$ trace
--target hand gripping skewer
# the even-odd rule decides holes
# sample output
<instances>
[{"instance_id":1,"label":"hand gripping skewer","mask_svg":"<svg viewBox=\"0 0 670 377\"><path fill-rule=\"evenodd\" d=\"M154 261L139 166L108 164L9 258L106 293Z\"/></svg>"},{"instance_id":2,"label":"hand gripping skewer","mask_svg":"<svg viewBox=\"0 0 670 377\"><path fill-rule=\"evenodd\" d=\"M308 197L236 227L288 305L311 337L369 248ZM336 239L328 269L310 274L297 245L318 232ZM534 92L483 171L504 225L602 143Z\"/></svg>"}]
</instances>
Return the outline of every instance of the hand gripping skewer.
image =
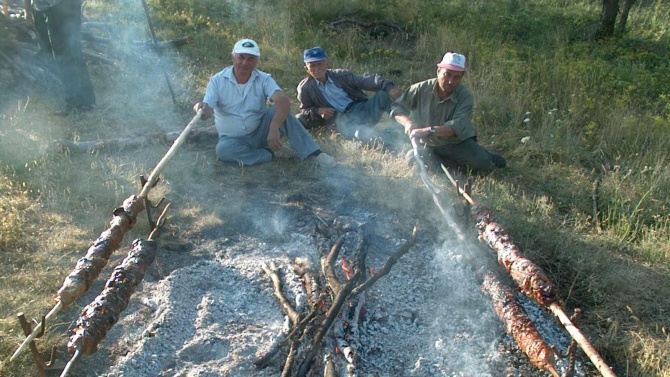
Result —
<instances>
[{"instance_id":1,"label":"hand gripping skewer","mask_svg":"<svg viewBox=\"0 0 670 377\"><path fill-rule=\"evenodd\" d=\"M144 185L139 195L140 198L147 199L149 192L157 182L159 175L171 159L175 154L177 149L184 143L190 131L202 116L204 110L200 109L184 129L180 135L173 143L173 144L151 173L148 180ZM34 330L27 336L11 357L9 361L12 361L24 352L39 332L43 330L45 322L50 320L72 302L65 302L58 300L57 304L49 311L42 322L38 323ZM144 205L136 206L135 212L140 212L144 209ZM129 228L118 230L125 234ZM131 224L126 226L133 226Z\"/></svg>"},{"instance_id":2,"label":"hand gripping skewer","mask_svg":"<svg viewBox=\"0 0 670 377\"><path fill-rule=\"evenodd\" d=\"M543 370L550 372L553 377L561 377L556 370L554 356L549 347L534 326L517 327L517 331L513 331L507 330L517 341L521 349L530 359L532 364ZM440 191L429 178L427 170L419 152L416 138L410 138L412 145L415 159L418 165L422 180L433 196L433 201L441 212L449 227L463 244L465 250L472 254L466 240L466 235L462 230L460 225L456 224L440 203L438 195ZM502 318L510 315L515 319L526 319L530 321L523 310L510 309L516 306L508 306L502 308L496 307L496 311L503 322L507 322ZM532 338L538 341L539 347L528 347L528 343L522 343L518 341L517 337L526 338ZM501 289L489 289L490 292L497 292ZM489 284L490 288L495 284ZM499 301L506 301L504 298ZM465 190L463 194L468 194ZM506 313L501 316L502 312Z\"/></svg>"}]
</instances>

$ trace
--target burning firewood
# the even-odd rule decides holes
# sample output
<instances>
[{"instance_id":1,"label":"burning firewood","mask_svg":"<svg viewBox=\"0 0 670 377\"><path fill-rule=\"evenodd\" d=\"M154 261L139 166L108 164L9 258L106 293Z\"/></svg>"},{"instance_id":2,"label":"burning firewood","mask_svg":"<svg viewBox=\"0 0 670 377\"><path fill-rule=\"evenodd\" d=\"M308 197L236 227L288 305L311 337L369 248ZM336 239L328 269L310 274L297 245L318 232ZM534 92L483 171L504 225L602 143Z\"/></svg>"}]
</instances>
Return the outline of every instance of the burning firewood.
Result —
<instances>
[{"instance_id":1,"label":"burning firewood","mask_svg":"<svg viewBox=\"0 0 670 377\"><path fill-rule=\"evenodd\" d=\"M515 340L523 352L528 356L531 363L540 369L548 371L555 377L560 377L556 370L554 352L540 335L535 326L516 299L514 291L509 286L502 284L496 276L494 272L490 271L486 275L481 288L491 297L495 311L498 316L504 324L506 330Z\"/></svg>"},{"instance_id":2,"label":"burning firewood","mask_svg":"<svg viewBox=\"0 0 670 377\"><path fill-rule=\"evenodd\" d=\"M360 318L365 299L361 294L379 279L388 273L399 258L406 254L416 241L416 228L414 228L411 239L403 244L392 255L379 272L369 279L365 279L367 244L367 239L360 234L355 235L357 241L352 254L354 259L340 258L340 253L346 237L340 237L321 261L321 271L330 295L318 292L318 280L308 260L298 259L292 270L302 276L310 305L310 313L303 317L292 308L282 293L276 269L264 267L265 272L272 278L273 288L282 308L289 317L294 317L293 312L298 313L297 318L292 319L293 327L282 343L289 341L290 345L281 376L307 376L315 363L324 368L326 376L336 376L335 354L325 358L323 367L319 355L325 345L337 350L341 356L346 358L348 375L355 375L356 363L356 351L359 345L357 324ZM275 351L273 349L254 364L260 368L265 367ZM338 275L336 268L339 260L343 272ZM325 336L332 333L335 343L331 343ZM297 368L292 368L298 361ZM306 340L310 343L302 345ZM301 320L296 324L297 319Z\"/></svg>"}]
</instances>

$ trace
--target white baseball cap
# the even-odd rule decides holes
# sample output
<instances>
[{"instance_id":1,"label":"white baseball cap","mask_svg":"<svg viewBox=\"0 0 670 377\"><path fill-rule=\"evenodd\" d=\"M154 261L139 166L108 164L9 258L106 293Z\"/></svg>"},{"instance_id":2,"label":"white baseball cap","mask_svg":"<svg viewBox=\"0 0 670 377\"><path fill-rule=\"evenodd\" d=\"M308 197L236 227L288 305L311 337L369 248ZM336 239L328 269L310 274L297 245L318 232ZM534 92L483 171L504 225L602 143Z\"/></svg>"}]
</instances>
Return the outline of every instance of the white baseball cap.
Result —
<instances>
[{"instance_id":1,"label":"white baseball cap","mask_svg":"<svg viewBox=\"0 0 670 377\"><path fill-rule=\"evenodd\" d=\"M443 68L450 70L457 71L465 71L466 59L464 55L456 53L451 52L447 52L444 56L441 62L437 64L438 67Z\"/></svg>"},{"instance_id":2,"label":"white baseball cap","mask_svg":"<svg viewBox=\"0 0 670 377\"><path fill-rule=\"evenodd\" d=\"M232 53L235 54L248 54L253 55L259 57L261 56L259 48L257 43L250 39L242 39L235 43Z\"/></svg>"}]
</instances>

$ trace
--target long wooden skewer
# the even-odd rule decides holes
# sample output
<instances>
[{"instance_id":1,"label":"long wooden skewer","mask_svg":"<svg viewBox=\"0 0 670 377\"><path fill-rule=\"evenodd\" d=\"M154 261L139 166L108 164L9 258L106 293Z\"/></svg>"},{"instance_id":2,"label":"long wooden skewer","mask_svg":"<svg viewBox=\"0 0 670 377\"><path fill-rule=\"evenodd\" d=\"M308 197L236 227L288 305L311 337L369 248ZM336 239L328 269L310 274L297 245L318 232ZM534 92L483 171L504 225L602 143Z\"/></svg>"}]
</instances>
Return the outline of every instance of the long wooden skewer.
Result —
<instances>
[{"instance_id":1,"label":"long wooden skewer","mask_svg":"<svg viewBox=\"0 0 670 377\"><path fill-rule=\"evenodd\" d=\"M147 197L149 192L156 182L159 175L174 155L176 151L184 142L187 138L188 134L195 124L202 116L204 110L201 108L188 124L177 139L173 143L173 144L160 161L151 173L139 196L143 198Z\"/></svg>"},{"instance_id":2,"label":"long wooden skewer","mask_svg":"<svg viewBox=\"0 0 670 377\"><path fill-rule=\"evenodd\" d=\"M60 377L64 377L69 376L72 370L78 361L83 355L83 352L80 350L76 350L73 356L70 360L66 365Z\"/></svg>"},{"instance_id":3,"label":"long wooden skewer","mask_svg":"<svg viewBox=\"0 0 670 377\"><path fill-rule=\"evenodd\" d=\"M593 363L601 374L606 377L617 377L612 370L602 358L597 351L579 329L570 319L566 314L562 307L558 303L554 302L548 308L559 320L564 327ZM444 165L442 165L442 169L453 185L458 189L458 193L470 204L474 206L476 203L472 197L464 190L459 186L457 182L452 176Z\"/></svg>"}]
</instances>

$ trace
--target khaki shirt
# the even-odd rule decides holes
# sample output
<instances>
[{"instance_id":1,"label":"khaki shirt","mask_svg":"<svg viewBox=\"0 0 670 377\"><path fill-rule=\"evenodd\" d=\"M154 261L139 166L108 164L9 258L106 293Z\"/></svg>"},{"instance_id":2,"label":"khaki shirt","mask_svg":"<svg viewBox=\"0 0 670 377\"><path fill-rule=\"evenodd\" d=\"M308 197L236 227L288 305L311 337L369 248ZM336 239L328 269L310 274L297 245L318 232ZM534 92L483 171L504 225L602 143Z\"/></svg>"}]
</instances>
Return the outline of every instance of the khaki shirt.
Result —
<instances>
[{"instance_id":1,"label":"khaki shirt","mask_svg":"<svg viewBox=\"0 0 670 377\"><path fill-rule=\"evenodd\" d=\"M446 100L440 100L436 92L437 78L413 84L392 104L391 116L400 115L407 115L418 127L441 126L449 126L455 131L455 136L444 138L429 137L427 141L428 145L435 146L459 143L476 135L472 123L473 97L467 88L463 85L459 85L453 93Z\"/></svg>"}]
</instances>

